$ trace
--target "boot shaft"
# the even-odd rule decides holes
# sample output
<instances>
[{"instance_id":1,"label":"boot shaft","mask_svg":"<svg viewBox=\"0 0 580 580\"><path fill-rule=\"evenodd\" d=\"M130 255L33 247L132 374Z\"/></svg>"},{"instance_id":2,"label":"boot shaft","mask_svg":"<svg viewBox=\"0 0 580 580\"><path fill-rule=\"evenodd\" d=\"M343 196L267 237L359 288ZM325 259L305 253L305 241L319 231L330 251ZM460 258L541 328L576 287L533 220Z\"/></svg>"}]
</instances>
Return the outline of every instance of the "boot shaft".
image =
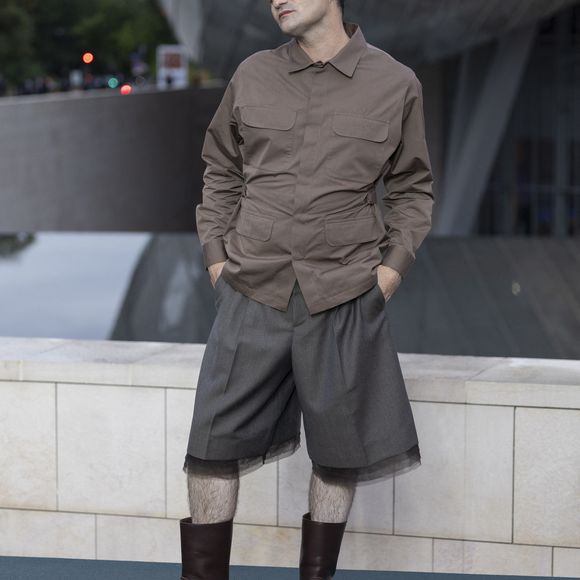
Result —
<instances>
[{"instance_id":1,"label":"boot shaft","mask_svg":"<svg viewBox=\"0 0 580 580\"><path fill-rule=\"evenodd\" d=\"M229 566L233 533L233 519L222 522L206 524L193 524L190 516L180 520L181 547L182 557L182 569L181 580L229 580Z\"/></svg>"},{"instance_id":2,"label":"boot shaft","mask_svg":"<svg viewBox=\"0 0 580 580\"><path fill-rule=\"evenodd\" d=\"M311 519L311 513L307 512L302 519L302 540L300 554L300 580L331 580L334 576L344 533L347 522L335 523L318 522Z\"/></svg>"}]
</instances>

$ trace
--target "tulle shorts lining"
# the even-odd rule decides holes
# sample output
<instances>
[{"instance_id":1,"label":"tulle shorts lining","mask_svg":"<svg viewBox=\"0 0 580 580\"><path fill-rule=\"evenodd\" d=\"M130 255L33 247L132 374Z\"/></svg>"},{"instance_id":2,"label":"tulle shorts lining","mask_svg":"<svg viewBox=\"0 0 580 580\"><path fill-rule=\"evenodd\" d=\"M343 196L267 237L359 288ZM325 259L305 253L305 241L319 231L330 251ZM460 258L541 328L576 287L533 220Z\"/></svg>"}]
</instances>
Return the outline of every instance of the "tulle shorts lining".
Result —
<instances>
[{"instance_id":1,"label":"tulle shorts lining","mask_svg":"<svg viewBox=\"0 0 580 580\"><path fill-rule=\"evenodd\" d=\"M271 445L263 455L227 460L202 459L186 453L182 471L186 473L195 473L196 475L228 478L237 477L242 477L256 470L266 464L288 457L297 451L301 445L300 435L281 443ZM421 465L421 457L418 444L397 455L387 457L367 466L351 468L340 468L321 465L312 460L312 470L321 479L363 484L410 472Z\"/></svg>"}]
</instances>

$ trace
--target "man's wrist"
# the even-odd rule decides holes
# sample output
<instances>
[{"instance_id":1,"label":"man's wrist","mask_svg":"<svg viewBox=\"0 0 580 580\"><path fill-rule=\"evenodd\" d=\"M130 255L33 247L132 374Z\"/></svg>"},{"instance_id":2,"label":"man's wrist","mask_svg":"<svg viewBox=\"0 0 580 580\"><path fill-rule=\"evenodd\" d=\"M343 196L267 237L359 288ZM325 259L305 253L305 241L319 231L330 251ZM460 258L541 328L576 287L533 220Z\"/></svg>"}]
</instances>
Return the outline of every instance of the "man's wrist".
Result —
<instances>
[{"instance_id":1,"label":"man's wrist","mask_svg":"<svg viewBox=\"0 0 580 580\"><path fill-rule=\"evenodd\" d=\"M402 278L402 276L400 272L394 268L383 264L379 264L378 268L382 271L387 273L392 276L396 276L397 277Z\"/></svg>"}]
</instances>

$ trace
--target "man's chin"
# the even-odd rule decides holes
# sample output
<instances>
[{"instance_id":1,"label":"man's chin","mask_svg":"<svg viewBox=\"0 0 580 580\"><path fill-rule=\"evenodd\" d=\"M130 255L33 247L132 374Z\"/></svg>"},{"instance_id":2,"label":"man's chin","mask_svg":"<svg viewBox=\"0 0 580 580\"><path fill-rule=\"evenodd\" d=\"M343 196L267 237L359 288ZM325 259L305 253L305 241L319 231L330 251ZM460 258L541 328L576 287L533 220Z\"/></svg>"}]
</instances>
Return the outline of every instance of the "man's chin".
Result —
<instances>
[{"instance_id":1,"label":"man's chin","mask_svg":"<svg viewBox=\"0 0 580 580\"><path fill-rule=\"evenodd\" d=\"M283 19L279 24L281 30L284 33L291 36L296 36L300 35L302 31L302 27L299 22L294 22L286 21Z\"/></svg>"},{"instance_id":2,"label":"man's chin","mask_svg":"<svg viewBox=\"0 0 580 580\"><path fill-rule=\"evenodd\" d=\"M281 31L285 34L288 35L292 36L296 36L296 27L291 25L286 25L285 23L281 23L280 26Z\"/></svg>"}]
</instances>

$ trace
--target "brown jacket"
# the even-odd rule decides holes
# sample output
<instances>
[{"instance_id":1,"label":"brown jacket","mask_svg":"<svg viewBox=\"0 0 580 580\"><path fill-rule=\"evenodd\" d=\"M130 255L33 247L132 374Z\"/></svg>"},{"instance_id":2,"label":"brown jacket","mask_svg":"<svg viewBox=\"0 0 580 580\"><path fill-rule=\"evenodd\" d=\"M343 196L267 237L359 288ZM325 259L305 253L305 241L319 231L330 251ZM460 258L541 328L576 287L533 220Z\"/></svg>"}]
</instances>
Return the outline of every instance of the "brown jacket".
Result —
<instances>
[{"instance_id":1,"label":"brown jacket","mask_svg":"<svg viewBox=\"0 0 580 580\"><path fill-rule=\"evenodd\" d=\"M294 39L273 49L257 51L240 63L233 75L205 135L202 157L206 164L202 203L196 206L196 222L206 268L213 263L226 261L221 275L234 288L257 301L285 312L296 278L311 315L357 297L377 283L376 267L381 263L396 269L403 277L416 258L414 254L430 230L433 200L431 167L424 132L422 87L413 70L383 51L367 43L358 24L345 21L349 42L328 62L313 61ZM383 199L386 210L384 220L375 200L377 180L384 179L386 194Z\"/></svg>"}]
</instances>

